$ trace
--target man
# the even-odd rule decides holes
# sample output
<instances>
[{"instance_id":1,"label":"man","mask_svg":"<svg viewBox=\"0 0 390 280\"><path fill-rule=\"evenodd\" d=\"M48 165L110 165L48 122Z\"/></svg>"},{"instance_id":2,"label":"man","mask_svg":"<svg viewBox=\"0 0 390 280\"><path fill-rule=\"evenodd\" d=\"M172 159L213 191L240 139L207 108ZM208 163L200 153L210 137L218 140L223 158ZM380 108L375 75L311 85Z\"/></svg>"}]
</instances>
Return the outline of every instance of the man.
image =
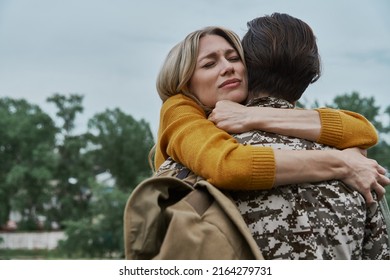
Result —
<instances>
[{"instance_id":1,"label":"man","mask_svg":"<svg viewBox=\"0 0 390 280\"><path fill-rule=\"evenodd\" d=\"M355 190L336 180L332 181L282 186L265 191L232 192L231 194L253 235L265 259L389 259L388 236L383 216L377 203L367 207L363 197ZM286 14L275 13L270 16L259 17L248 23L248 30L242 40L248 72L249 106L293 108L309 84L317 81L320 76L320 59L315 37L310 27L302 21ZM332 149L331 147L305 140L261 131L252 131L234 135L240 143L253 145L270 146L276 149L307 150Z\"/></svg>"}]
</instances>

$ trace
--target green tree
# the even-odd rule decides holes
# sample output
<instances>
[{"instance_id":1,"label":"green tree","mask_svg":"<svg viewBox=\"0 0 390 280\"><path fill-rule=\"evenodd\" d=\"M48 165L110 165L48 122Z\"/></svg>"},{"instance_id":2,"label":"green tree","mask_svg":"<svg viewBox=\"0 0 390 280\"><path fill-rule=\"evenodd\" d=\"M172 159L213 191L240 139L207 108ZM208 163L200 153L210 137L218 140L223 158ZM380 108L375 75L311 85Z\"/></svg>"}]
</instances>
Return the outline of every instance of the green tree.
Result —
<instances>
[{"instance_id":1,"label":"green tree","mask_svg":"<svg viewBox=\"0 0 390 280\"><path fill-rule=\"evenodd\" d=\"M56 180L54 198L55 196L55 202L49 212L49 220L56 222L62 227L65 220L76 220L86 215L88 211L88 205L91 194L89 183L90 179L94 177L93 166L86 154L88 139L85 134L74 134L76 116L84 111L82 106L83 96L75 94L63 95L57 93L47 99L48 103L53 103L57 109L56 115L59 120L56 149L57 153L57 161L55 173Z\"/></svg>"},{"instance_id":2,"label":"green tree","mask_svg":"<svg viewBox=\"0 0 390 280\"><path fill-rule=\"evenodd\" d=\"M56 93L51 96L51 97L47 98L47 102L55 104L57 108L56 116L60 118L63 122L62 127L62 133L65 135L70 135L73 131L75 127L75 123L76 115L82 113L84 109L82 104L84 96L76 94L71 94L68 96Z\"/></svg>"},{"instance_id":3,"label":"green tree","mask_svg":"<svg viewBox=\"0 0 390 280\"><path fill-rule=\"evenodd\" d=\"M57 131L52 119L37 106L29 103L23 99L19 100L8 98L1 98L0 103L0 152L0 225L4 224L8 219L11 210L19 211L23 219L19 225L21 229L37 229L38 217L46 212L46 208L51 202L51 191L52 187L50 183L53 176L55 137Z\"/></svg>"},{"instance_id":4,"label":"green tree","mask_svg":"<svg viewBox=\"0 0 390 280\"><path fill-rule=\"evenodd\" d=\"M154 140L148 123L143 120L137 121L131 116L124 113L118 108L113 110L107 110L103 113L97 114L89 121L88 126L90 130L91 141L95 145L95 149L91 154L98 170L102 171L109 171L116 180L116 186L122 190L127 192L136 186L142 179L151 175L148 159L148 153L154 144Z\"/></svg>"},{"instance_id":5,"label":"green tree","mask_svg":"<svg viewBox=\"0 0 390 280\"><path fill-rule=\"evenodd\" d=\"M92 191L92 197L89 207L89 211L90 215L77 220L70 220L65 223L66 227L65 231L68 238L60 243L60 250L71 257L106 258L123 258L124 254L123 227L123 213L128 196L128 193L125 193L115 187L109 187L98 184L93 184Z\"/></svg>"},{"instance_id":6,"label":"green tree","mask_svg":"<svg viewBox=\"0 0 390 280\"><path fill-rule=\"evenodd\" d=\"M147 158L150 150L154 143L152 134L148 124L143 120L139 121L117 109L97 114L89 121L89 138L91 142L85 155L94 165L94 171L95 175L108 171L115 180L114 186L107 186L102 183L96 183L95 179L90 178L89 183L91 190L91 198L88 204L88 211L78 219L68 220L64 222L67 239L61 243L60 248L70 256L77 257L92 257L107 258L120 256L122 258L124 254L123 247L123 214L126 202L131 191L141 179L151 175Z\"/></svg>"}]
</instances>

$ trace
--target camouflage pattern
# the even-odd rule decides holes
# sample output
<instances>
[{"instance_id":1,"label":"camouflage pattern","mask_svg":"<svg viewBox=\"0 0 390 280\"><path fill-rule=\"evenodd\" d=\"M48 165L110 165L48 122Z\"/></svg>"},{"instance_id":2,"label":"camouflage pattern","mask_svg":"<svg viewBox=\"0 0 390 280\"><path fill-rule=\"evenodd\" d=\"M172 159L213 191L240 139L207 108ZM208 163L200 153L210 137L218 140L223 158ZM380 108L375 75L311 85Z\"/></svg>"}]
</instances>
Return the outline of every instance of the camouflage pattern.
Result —
<instances>
[{"instance_id":1,"label":"camouflage pattern","mask_svg":"<svg viewBox=\"0 0 390 280\"><path fill-rule=\"evenodd\" d=\"M174 161L170 156L159 168L156 173L156 176L165 176L176 177L182 180L191 185L193 185L200 180L204 179L194 173L189 169L180 163Z\"/></svg>"},{"instance_id":2,"label":"camouflage pattern","mask_svg":"<svg viewBox=\"0 0 390 280\"><path fill-rule=\"evenodd\" d=\"M377 203L366 207L364 199L359 193L336 180L312 184L300 184L281 186L267 191L239 191L227 193L232 197L249 228L265 259L390 259L388 235L382 213ZM305 150L324 150L333 148L310 141L261 131L251 131L245 133L233 135L239 142L245 145L270 146L276 149ZM176 176L193 183L200 178L180 163L168 159L160 168L157 173L158 176ZM292 104L280 99L267 97L256 99L249 105L254 106L285 108L293 108Z\"/></svg>"}]
</instances>

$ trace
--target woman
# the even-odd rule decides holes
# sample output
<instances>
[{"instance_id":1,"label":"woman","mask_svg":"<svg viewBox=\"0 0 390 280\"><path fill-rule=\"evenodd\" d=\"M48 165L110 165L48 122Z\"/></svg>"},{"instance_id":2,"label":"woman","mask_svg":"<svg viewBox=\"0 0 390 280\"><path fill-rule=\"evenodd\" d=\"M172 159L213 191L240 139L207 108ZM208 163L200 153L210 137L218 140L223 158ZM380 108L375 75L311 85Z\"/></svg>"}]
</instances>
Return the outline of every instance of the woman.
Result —
<instances>
[{"instance_id":1,"label":"woman","mask_svg":"<svg viewBox=\"0 0 390 280\"><path fill-rule=\"evenodd\" d=\"M232 32L220 27L208 27L190 34L170 52L158 76L157 87L160 97L164 101L161 111L155 162L156 170L170 156L176 161L181 163L219 188L228 189L269 189L279 185L337 179L356 188L365 198L367 203L374 202L370 190L376 191L380 199L384 193L384 186L390 183L389 179L385 176L385 169L376 162L365 157L359 149L348 149L341 151L280 151L265 147L242 146L227 133L215 127L213 123L207 120L207 114L218 100L228 99L242 103L247 97L245 66L243 62L243 53L238 36ZM367 148L377 143L377 136L374 128L367 120L358 114L328 109L306 110L289 110L289 120L286 123L286 110L269 109L264 111L264 122L259 125L258 129L280 133L284 128L284 134L304 138L340 148L354 147ZM287 127L294 119L294 129Z\"/></svg>"}]
</instances>

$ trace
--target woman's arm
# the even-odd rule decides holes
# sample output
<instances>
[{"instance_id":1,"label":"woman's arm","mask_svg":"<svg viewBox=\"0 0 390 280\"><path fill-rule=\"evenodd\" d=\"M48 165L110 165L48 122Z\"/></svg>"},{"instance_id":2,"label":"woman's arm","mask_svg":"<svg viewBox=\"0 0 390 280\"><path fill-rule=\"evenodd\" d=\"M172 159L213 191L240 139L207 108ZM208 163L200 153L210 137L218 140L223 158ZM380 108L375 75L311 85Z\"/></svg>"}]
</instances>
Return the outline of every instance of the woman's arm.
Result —
<instances>
[{"instance_id":1,"label":"woman's arm","mask_svg":"<svg viewBox=\"0 0 390 280\"><path fill-rule=\"evenodd\" d=\"M364 151L357 148L352 148L341 151L335 150L322 151L320 150L301 151L275 150L276 169L275 186L294 183L315 182L327 180L331 178L340 180L360 192L365 198L367 203L374 202L371 191L375 191L378 196L378 201L382 198L385 192L384 186L390 184L390 179L385 176L386 170L374 160L366 158ZM297 176L291 176L291 174L300 174Z\"/></svg>"},{"instance_id":2,"label":"woman's arm","mask_svg":"<svg viewBox=\"0 0 390 280\"><path fill-rule=\"evenodd\" d=\"M229 101L219 101L209 117L218 127L230 133L239 133L256 129L305 139L321 143L341 149L352 147L367 148L376 144L378 140L378 136L376 130L370 122L360 114L349 111L324 108L312 110L298 109L280 109L265 107L247 107L240 104Z\"/></svg>"},{"instance_id":3,"label":"woman's arm","mask_svg":"<svg viewBox=\"0 0 390 280\"><path fill-rule=\"evenodd\" d=\"M334 151L273 151L271 148L239 145L234 138L227 133L215 127L213 123L207 120L203 110L192 100L182 95L178 95L168 99L162 106L158 139L156 150L155 164L157 169L169 155L176 161L182 163L197 174L205 178L217 187L227 189L268 189L281 184L311 182L333 179L340 179L349 184L357 184L360 189L375 189L390 183L389 179L380 174L379 170L384 170L377 164L366 164L369 160L359 153L349 160L345 158L346 152ZM365 177L358 174L375 174L376 182L380 186L375 186ZM356 165L355 160L364 164L359 165L360 173L356 173L355 169Z\"/></svg>"},{"instance_id":4,"label":"woman's arm","mask_svg":"<svg viewBox=\"0 0 390 280\"><path fill-rule=\"evenodd\" d=\"M207 120L204 111L191 99L180 94L167 99L162 106L160 118L160 125L156 147L155 162L156 169L170 156L176 161L181 163L197 174L205 178L210 182L220 188L233 189L239 186L245 189L265 189L270 188L274 185L275 168L274 154L272 148L258 148L251 146L245 146L241 145L230 135L226 132L217 128L213 123Z\"/></svg>"}]
</instances>

